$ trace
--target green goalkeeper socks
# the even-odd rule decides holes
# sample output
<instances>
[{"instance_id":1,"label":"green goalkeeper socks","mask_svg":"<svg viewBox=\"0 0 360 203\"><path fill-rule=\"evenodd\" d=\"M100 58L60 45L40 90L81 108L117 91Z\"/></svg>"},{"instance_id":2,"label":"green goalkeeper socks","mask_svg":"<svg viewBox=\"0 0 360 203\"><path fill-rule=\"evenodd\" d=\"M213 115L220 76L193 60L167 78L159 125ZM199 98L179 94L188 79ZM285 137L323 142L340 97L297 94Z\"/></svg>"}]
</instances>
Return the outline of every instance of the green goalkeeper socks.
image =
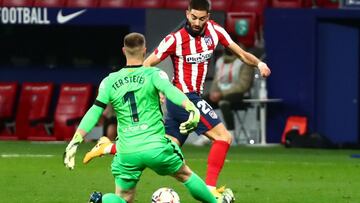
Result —
<instances>
[{"instance_id":1,"label":"green goalkeeper socks","mask_svg":"<svg viewBox=\"0 0 360 203\"><path fill-rule=\"evenodd\" d=\"M189 190L192 196L197 200L207 203L216 203L217 201L213 195L209 190L204 182L197 174L193 172L189 179L185 182L184 183L185 187Z\"/></svg>"},{"instance_id":2,"label":"green goalkeeper socks","mask_svg":"<svg viewBox=\"0 0 360 203\"><path fill-rule=\"evenodd\" d=\"M120 197L113 193L106 193L108 194L104 194L102 197L102 203L126 203L126 201Z\"/></svg>"},{"instance_id":3,"label":"green goalkeeper socks","mask_svg":"<svg viewBox=\"0 0 360 203\"><path fill-rule=\"evenodd\" d=\"M195 199L206 203L216 203L217 201L213 195L209 190L204 182L196 173L192 173L192 174L188 180L184 183L184 185ZM126 201L113 193L108 193L103 195L102 200L103 203L126 203Z\"/></svg>"}]
</instances>

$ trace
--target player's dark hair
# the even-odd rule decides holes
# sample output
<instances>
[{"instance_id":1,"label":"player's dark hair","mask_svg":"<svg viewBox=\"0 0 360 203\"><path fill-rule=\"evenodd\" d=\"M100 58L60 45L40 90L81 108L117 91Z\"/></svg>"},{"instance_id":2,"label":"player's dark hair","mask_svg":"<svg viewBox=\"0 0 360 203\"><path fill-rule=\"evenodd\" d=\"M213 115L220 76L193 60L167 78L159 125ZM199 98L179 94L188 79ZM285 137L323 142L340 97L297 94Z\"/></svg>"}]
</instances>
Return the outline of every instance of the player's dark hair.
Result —
<instances>
[{"instance_id":1,"label":"player's dark hair","mask_svg":"<svg viewBox=\"0 0 360 203\"><path fill-rule=\"evenodd\" d=\"M130 49L140 47L144 47L145 43L145 39L144 35L143 35L139 33L134 33L127 34L124 39L124 46L130 48Z\"/></svg>"},{"instance_id":2,"label":"player's dark hair","mask_svg":"<svg viewBox=\"0 0 360 203\"><path fill-rule=\"evenodd\" d=\"M193 10L198 10L210 12L211 8L211 4L209 0L190 0L188 10L195 9Z\"/></svg>"}]
</instances>

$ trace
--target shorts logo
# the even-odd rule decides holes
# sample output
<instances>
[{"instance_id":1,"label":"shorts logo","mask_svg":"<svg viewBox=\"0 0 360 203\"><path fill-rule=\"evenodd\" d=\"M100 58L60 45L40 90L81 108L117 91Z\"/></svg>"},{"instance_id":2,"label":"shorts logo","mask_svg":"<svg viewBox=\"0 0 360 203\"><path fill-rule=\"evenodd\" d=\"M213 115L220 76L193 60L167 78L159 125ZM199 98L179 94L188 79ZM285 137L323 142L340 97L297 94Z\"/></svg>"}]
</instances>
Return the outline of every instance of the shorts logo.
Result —
<instances>
[{"instance_id":1,"label":"shorts logo","mask_svg":"<svg viewBox=\"0 0 360 203\"><path fill-rule=\"evenodd\" d=\"M204 36L204 40L207 46L211 46L213 43L211 36Z\"/></svg>"},{"instance_id":2,"label":"shorts logo","mask_svg":"<svg viewBox=\"0 0 360 203\"><path fill-rule=\"evenodd\" d=\"M211 117L211 118L215 119L219 118L218 117L214 110L211 110L209 113L209 114Z\"/></svg>"},{"instance_id":3,"label":"shorts logo","mask_svg":"<svg viewBox=\"0 0 360 203\"><path fill-rule=\"evenodd\" d=\"M200 100L202 101L198 101L196 105L197 106L199 110L201 110L203 114L207 114L213 119L218 119L218 116L212 108L205 100Z\"/></svg>"}]
</instances>

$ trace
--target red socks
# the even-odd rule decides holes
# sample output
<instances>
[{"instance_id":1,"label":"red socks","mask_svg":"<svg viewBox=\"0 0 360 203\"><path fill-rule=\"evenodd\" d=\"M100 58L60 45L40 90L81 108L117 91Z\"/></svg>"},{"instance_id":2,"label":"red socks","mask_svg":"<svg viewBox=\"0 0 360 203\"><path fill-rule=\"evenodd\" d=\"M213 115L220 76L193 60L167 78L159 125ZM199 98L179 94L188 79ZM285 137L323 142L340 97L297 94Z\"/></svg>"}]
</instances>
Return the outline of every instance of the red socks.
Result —
<instances>
[{"instance_id":1,"label":"red socks","mask_svg":"<svg viewBox=\"0 0 360 203\"><path fill-rule=\"evenodd\" d=\"M111 148L110 154L111 154L115 155L117 150L116 149L116 145L114 142Z\"/></svg>"},{"instance_id":2,"label":"red socks","mask_svg":"<svg viewBox=\"0 0 360 203\"><path fill-rule=\"evenodd\" d=\"M216 187L217 182L220 171L221 171L225 161L228 150L230 146L226 141L217 140L216 142L215 140L210 150L208 157L208 166L207 170L206 181L205 181L208 186L212 186Z\"/></svg>"}]
</instances>

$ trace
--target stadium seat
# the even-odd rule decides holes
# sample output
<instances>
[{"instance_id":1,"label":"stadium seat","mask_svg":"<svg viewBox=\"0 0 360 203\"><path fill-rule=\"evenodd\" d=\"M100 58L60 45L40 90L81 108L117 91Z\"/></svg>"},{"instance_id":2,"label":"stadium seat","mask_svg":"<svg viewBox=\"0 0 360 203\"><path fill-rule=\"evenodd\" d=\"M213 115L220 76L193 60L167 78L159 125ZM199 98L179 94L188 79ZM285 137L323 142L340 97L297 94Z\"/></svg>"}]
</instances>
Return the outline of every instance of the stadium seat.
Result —
<instances>
[{"instance_id":1,"label":"stadium seat","mask_svg":"<svg viewBox=\"0 0 360 203\"><path fill-rule=\"evenodd\" d=\"M271 3L273 8L300 8L305 7L304 2L304 0L272 0L272 2Z\"/></svg>"},{"instance_id":2,"label":"stadium seat","mask_svg":"<svg viewBox=\"0 0 360 203\"><path fill-rule=\"evenodd\" d=\"M340 0L316 0L316 4L318 7L325 8L339 8Z\"/></svg>"},{"instance_id":3,"label":"stadium seat","mask_svg":"<svg viewBox=\"0 0 360 203\"><path fill-rule=\"evenodd\" d=\"M34 5L36 7L59 7L57 8L65 7L66 3L66 0L35 0Z\"/></svg>"},{"instance_id":4,"label":"stadium seat","mask_svg":"<svg viewBox=\"0 0 360 203\"><path fill-rule=\"evenodd\" d=\"M139 8L163 8L165 4L165 0L133 0L133 2L132 7Z\"/></svg>"},{"instance_id":5,"label":"stadium seat","mask_svg":"<svg viewBox=\"0 0 360 203\"><path fill-rule=\"evenodd\" d=\"M258 14L261 12L263 12L265 8L268 4L268 1L266 0L233 0L230 9L230 11L235 11L242 12L246 11L247 12L255 12Z\"/></svg>"},{"instance_id":6,"label":"stadium seat","mask_svg":"<svg viewBox=\"0 0 360 203\"><path fill-rule=\"evenodd\" d=\"M271 3L271 7L276 8L311 8L313 5L313 0L272 0Z\"/></svg>"},{"instance_id":7,"label":"stadium seat","mask_svg":"<svg viewBox=\"0 0 360 203\"><path fill-rule=\"evenodd\" d=\"M314 0L304 0L304 6L305 8L309 8L313 7L313 1L316 1Z\"/></svg>"},{"instance_id":8,"label":"stadium seat","mask_svg":"<svg viewBox=\"0 0 360 203\"><path fill-rule=\"evenodd\" d=\"M74 7L87 8L91 8L98 7L100 3L100 0L68 0L67 3L67 7Z\"/></svg>"},{"instance_id":9,"label":"stadium seat","mask_svg":"<svg viewBox=\"0 0 360 203\"><path fill-rule=\"evenodd\" d=\"M101 0L100 5L100 7L105 8L127 8L131 7L132 3L132 0Z\"/></svg>"},{"instance_id":10,"label":"stadium seat","mask_svg":"<svg viewBox=\"0 0 360 203\"><path fill-rule=\"evenodd\" d=\"M307 117L303 116L291 116L287 118L286 124L282 135L281 142L283 144L285 144L286 140L286 135L289 131L294 130L298 130L300 135L304 135L307 131Z\"/></svg>"},{"instance_id":11,"label":"stadium seat","mask_svg":"<svg viewBox=\"0 0 360 203\"><path fill-rule=\"evenodd\" d=\"M21 90L16 116L15 132L16 136L20 139L39 140L55 140L55 136L50 136L46 129L45 124L50 118L49 111L53 92L54 86L51 82L44 83L23 83Z\"/></svg>"},{"instance_id":12,"label":"stadium seat","mask_svg":"<svg viewBox=\"0 0 360 203\"><path fill-rule=\"evenodd\" d=\"M254 12L256 15L257 20L256 21L256 30L258 30L262 27L263 23L263 14L265 9L268 5L268 1L266 0L233 0L229 11L232 12Z\"/></svg>"},{"instance_id":13,"label":"stadium seat","mask_svg":"<svg viewBox=\"0 0 360 203\"><path fill-rule=\"evenodd\" d=\"M179 9L186 10L188 7L189 1L187 0L166 0L165 7L169 9Z\"/></svg>"},{"instance_id":14,"label":"stadium seat","mask_svg":"<svg viewBox=\"0 0 360 203\"><path fill-rule=\"evenodd\" d=\"M60 93L58 101L55 112L54 121L54 136L59 140L70 140L75 132L77 126L82 118L88 110L93 92L92 85L90 84L62 84L60 89Z\"/></svg>"},{"instance_id":15,"label":"stadium seat","mask_svg":"<svg viewBox=\"0 0 360 203\"><path fill-rule=\"evenodd\" d=\"M225 28L230 34L234 34L237 38L238 41L247 47L251 47L254 45L256 38L256 14L252 12L228 12L227 14Z\"/></svg>"},{"instance_id":16,"label":"stadium seat","mask_svg":"<svg viewBox=\"0 0 360 203\"><path fill-rule=\"evenodd\" d=\"M13 140L18 139L15 135L15 116L16 98L18 86L19 85L15 82L0 82L0 140Z\"/></svg>"},{"instance_id":17,"label":"stadium seat","mask_svg":"<svg viewBox=\"0 0 360 203\"><path fill-rule=\"evenodd\" d=\"M34 0L2 0L2 6L5 7L32 7L34 2Z\"/></svg>"},{"instance_id":18,"label":"stadium seat","mask_svg":"<svg viewBox=\"0 0 360 203\"><path fill-rule=\"evenodd\" d=\"M233 0L212 0L211 3L211 10L218 11L228 11L230 8L231 4Z\"/></svg>"}]
</instances>

